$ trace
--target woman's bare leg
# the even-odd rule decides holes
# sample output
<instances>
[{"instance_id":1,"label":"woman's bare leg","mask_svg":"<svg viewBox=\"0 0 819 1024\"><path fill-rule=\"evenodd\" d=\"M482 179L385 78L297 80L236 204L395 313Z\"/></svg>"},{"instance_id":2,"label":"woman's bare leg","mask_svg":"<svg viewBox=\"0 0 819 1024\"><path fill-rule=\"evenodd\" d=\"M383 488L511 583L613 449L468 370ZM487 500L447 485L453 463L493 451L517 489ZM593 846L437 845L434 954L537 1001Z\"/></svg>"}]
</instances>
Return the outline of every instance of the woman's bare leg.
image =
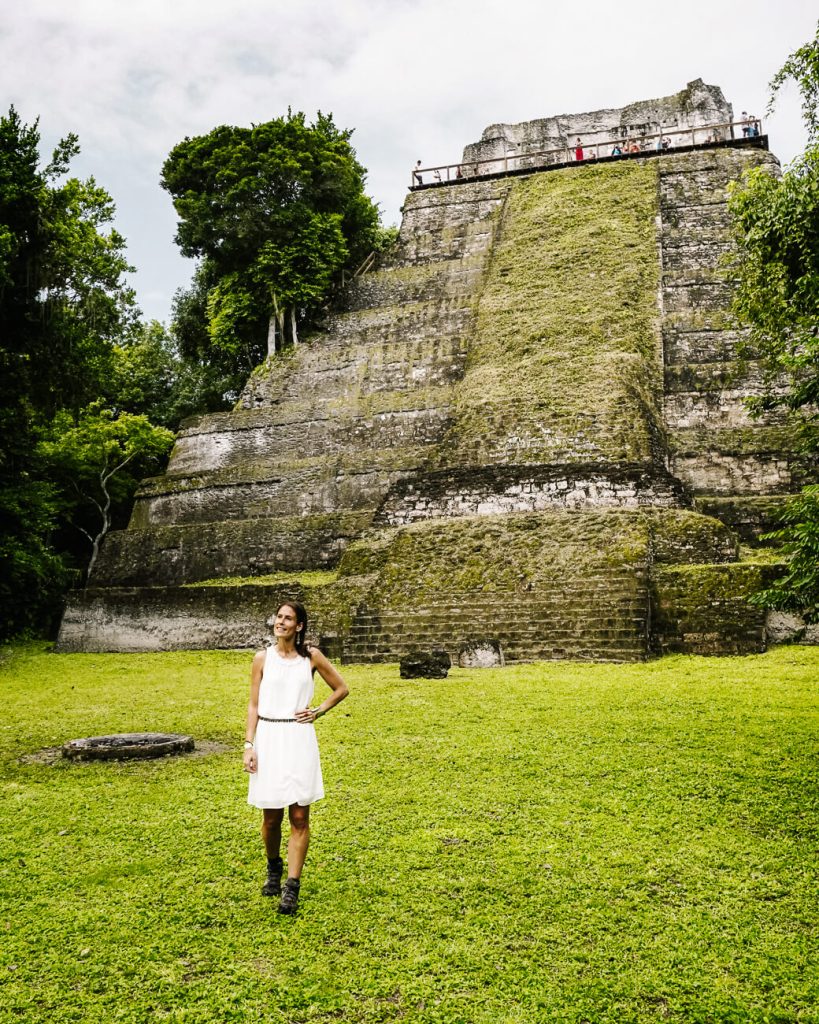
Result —
<instances>
[{"instance_id":1,"label":"woman's bare leg","mask_svg":"<svg viewBox=\"0 0 819 1024\"><path fill-rule=\"evenodd\" d=\"M300 878L309 845L309 806L301 806L293 803L289 808L289 818L291 829L288 845L287 863L288 867L288 878Z\"/></svg>"},{"instance_id":2,"label":"woman's bare leg","mask_svg":"<svg viewBox=\"0 0 819 1024\"><path fill-rule=\"evenodd\" d=\"M261 829L261 834L268 859L273 860L280 856L281 838L281 829L283 818L284 809L273 808L263 809L263 819Z\"/></svg>"}]
</instances>

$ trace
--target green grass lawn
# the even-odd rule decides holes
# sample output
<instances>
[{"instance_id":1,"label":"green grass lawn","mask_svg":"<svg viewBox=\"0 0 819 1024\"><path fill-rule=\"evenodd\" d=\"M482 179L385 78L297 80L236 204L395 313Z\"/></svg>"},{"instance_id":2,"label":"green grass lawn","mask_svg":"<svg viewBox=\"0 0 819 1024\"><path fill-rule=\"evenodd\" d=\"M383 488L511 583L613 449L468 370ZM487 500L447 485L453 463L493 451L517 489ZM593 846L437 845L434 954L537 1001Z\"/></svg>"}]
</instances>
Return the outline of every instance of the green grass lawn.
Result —
<instances>
[{"instance_id":1,"label":"green grass lawn","mask_svg":"<svg viewBox=\"0 0 819 1024\"><path fill-rule=\"evenodd\" d=\"M819 650L793 647L742 659L669 658L642 666L539 664L496 670L453 670L446 681L400 681L396 666L346 667L351 697L318 724L327 796L313 811L313 840L296 919L281 918L259 892L264 870L256 810L248 808L240 755L250 653L195 652L148 655L52 655L34 647L6 650L0 668L0 782L3 796L0 933L0 1022L378 1022L803 1022L819 1020L816 959L817 725ZM231 750L144 763L74 764L30 755L78 736L133 730L183 731Z\"/></svg>"}]
</instances>

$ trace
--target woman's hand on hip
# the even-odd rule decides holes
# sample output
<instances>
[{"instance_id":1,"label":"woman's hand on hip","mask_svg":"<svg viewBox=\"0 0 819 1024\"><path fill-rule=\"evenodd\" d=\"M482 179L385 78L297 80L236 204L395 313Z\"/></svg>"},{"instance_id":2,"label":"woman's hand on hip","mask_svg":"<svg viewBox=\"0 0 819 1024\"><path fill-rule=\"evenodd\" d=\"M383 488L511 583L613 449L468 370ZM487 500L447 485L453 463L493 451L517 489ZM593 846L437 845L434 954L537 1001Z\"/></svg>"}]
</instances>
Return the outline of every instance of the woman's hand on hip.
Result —
<instances>
[{"instance_id":1,"label":"woman's hand on hip","mask_svg":"<svg viewBox=\"0 0 819 1024\"><path fill-rule=\"evenodd\" d=\"M314 722L318 716L318 708L313 708L307 707L296 712L295 717L298 722L306 724L309 724Z\"/></svg>"}]
</instances>

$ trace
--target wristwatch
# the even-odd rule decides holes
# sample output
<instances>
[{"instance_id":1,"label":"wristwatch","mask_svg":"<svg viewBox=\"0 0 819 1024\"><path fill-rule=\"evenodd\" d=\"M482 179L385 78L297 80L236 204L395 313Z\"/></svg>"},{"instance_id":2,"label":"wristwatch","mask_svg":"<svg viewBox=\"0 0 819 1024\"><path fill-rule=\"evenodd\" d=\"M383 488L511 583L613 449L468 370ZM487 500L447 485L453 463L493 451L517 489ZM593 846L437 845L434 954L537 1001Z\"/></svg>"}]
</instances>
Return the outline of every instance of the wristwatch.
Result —
<instances>
[{"instance_id":1,"label":"wristwatch","mask_svg":"<svg viewBox=\"0 0 819 1024\"><path fill-rule=\"evenodd\" d=\"M252 741L246 740L244 742L244 749L246 750L250 749L254 749L254 744Z\"/></svg>"}]
</instances>

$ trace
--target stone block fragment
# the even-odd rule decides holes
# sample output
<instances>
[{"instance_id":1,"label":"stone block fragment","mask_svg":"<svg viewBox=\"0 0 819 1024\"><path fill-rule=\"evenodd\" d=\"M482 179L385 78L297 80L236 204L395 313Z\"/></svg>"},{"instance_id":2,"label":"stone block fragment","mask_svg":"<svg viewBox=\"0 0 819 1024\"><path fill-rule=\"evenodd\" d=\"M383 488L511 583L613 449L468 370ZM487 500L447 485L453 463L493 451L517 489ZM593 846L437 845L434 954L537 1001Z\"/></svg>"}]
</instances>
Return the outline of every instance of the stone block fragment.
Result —
<instances>
[{"instance_id":1,"label":"stone block fragment","mask_svg":"<svg viewBox=\"0 0 819 1024\"><path fill-rule=\"evenodd\" d=\"M418 678L435 679L446 678L451 664L451 656L444 650L434 650L425 652L411 652L400 659L400 677L406 679Z\"/></svg>"},{"instance_id":2,"label":"stone block fragment","mask_svg":"<svg viewBox=\"0 0 819 1024\"><path fill-rule=\"evenodd\" d=\"M492 641L474 644L462 649L459 655L459 666L466 668L482 668L501 667L505 664L502 650L500 644Z\"/></svg>"}]
</instances>

